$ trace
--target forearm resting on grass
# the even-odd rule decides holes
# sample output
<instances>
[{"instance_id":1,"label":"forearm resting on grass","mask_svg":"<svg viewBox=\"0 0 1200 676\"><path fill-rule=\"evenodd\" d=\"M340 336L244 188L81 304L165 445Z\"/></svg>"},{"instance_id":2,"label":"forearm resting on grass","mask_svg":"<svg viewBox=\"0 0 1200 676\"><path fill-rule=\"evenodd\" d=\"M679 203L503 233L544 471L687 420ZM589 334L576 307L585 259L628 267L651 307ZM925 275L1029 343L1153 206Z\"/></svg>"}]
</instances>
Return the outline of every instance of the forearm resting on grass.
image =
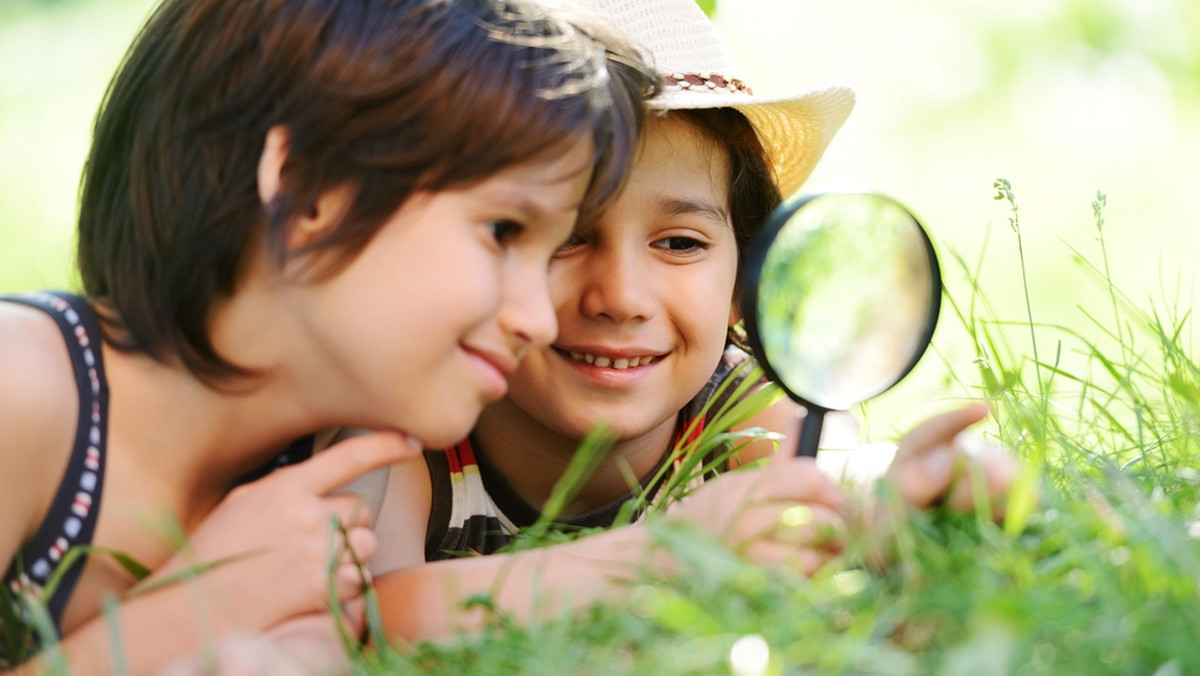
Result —
<instances>
[{"instance_id":1,"label":"forearm resting on grass","mask_svg":"<svg viewBox=\"0 0 1200 676\"><path fill-rule=\"evenodd\" d=\"M568 610L601 602L621 603L629 582L647 573L657 577L674 575L680 567L667 547L659 545L647 524L635 524L540 549L416 565L379 576L375 581L386 635L408 641L435 640L480 629L493 609L521 623L543 621ZM660 518L706 530L746 558L762 564L789 566L810 575L839 551L839 538L829 536L841 528L837 512L841 498L830 480L808 458L773 457L765 467L735 471L708 483ZM798 507L806 517L797 521L788 517ZM474 599L486 599L486 603L467 603Z\"/></svg>"},{"instance_id":2,"label":"forearm resting on grass","mask_svg":"<svg viewBox=\"0 0 1200 676\"><path fill-rule=\"evenodd\" d=\"M82 676L122 673L134 675L157 673L162 667L185 655L199 654L231 633L247 631L246 623L236 609L223 605L204 601L204 592L189 583L177 583L137 595L119 604L113 611L101 614L72 630L59 641L10 672L15 675L61 673ZM58 672L59 665L66 667Z\"/></svg>"}]
</instances>

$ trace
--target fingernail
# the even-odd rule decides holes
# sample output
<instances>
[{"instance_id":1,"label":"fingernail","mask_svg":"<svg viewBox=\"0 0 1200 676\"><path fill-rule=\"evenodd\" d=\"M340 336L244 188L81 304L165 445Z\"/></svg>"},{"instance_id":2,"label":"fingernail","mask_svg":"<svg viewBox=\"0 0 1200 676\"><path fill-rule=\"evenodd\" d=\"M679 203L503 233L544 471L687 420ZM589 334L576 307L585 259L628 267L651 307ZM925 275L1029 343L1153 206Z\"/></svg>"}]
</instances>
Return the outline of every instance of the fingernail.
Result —
<instances>
[{"instance_id":1,"label":"fingernail","mask_svg":"<svg viewBox=\"0 0 1200 676\"><path fill-rule=\"evenodd\" d=\"M949 447L943 445L937 447L925 455L921 460L922 467L930 480L939 482L949 479L954 466L955 455Z\"/></svg>"},{"instance_id":2,"label":"fingernail","mask_svg":"<svg viewBox=\"0 0 1200 676\"><path fill-rule=\"evenodd\" d=\"M954 444L962 449L965 454L971 456L981 457L985 455L988 444L983 438L968 431L964 431L955 436Z\"/></svg>"}]
</instances>

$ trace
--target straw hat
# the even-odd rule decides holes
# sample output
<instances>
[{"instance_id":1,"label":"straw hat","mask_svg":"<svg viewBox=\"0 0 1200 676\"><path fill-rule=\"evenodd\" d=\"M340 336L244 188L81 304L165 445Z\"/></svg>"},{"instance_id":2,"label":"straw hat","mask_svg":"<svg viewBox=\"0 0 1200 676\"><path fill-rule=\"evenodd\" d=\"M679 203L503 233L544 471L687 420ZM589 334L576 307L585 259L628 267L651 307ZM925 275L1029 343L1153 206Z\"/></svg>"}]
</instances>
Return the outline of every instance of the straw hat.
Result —
<instances>
[{"instance_id":1,"label":"straw hat","mask_svg":"<svg viewBox=\"0 0 1200 676\"><path fill-rule=\"evenodd\" d=\"M838 86L815 89L781 96L762 96L753 94L750 85L715 27L693 0L582 0L583 4L641 49L666 80L664 92L649 102L652 108L666 110L729 107L737 109L751 122L774 165L778 187L785 198L795 193L812 171L834 135L848 116L856 100L852 89Z\"/></svg>"}]
</instances>

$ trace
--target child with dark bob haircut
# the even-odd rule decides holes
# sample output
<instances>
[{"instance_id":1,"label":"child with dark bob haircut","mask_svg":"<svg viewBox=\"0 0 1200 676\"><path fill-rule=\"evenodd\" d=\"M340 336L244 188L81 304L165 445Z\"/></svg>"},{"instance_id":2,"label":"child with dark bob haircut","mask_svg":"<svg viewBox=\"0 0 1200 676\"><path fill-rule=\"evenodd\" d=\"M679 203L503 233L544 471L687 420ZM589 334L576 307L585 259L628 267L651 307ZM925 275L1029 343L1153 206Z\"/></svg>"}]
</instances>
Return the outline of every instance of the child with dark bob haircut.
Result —
<instances>
[{"instance_id":1,"label":"child with dark bob haircut","mask_svg":"<svg viewBox=\"0 0 1200 676\"><path fill-rule=\"evenodd\" d=\"M82 293L34 292L0 299L0 426L7 436L0 458L0 556L5 563L0 609L0 668L41 672L61 657L73 673L108 672L118 649L130 673L148 673L217 639L328 617L331 604L361 619L361 565L377 546L362 500L336 489L366 472L462 438L485 404L504 395L508 376L526 352L551 342L557 328L545 281L550 257L571 234L579 210L599 208L618 188L633 154L645 97L658 86L633 51L558 7L552 12L524 0L163 0L135 39L102 104L82 182L78 242ZM340 425L378 430L309 459L314 432ZM46 636L42 615L62 637Z\"/></svg>"}]
</instances>

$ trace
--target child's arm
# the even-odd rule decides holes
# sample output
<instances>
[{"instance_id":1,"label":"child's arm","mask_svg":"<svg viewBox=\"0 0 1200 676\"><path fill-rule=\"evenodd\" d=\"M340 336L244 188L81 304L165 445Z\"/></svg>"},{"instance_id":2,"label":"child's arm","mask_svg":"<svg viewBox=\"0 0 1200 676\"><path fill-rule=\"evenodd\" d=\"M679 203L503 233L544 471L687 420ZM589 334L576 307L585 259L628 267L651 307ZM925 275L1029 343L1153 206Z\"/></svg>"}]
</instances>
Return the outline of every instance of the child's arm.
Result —
<instances>
[{"instance_id":1,"label":"child's arm","mask_svg":"<svg viewBox=\"0 0 1200 676\"><path fill-rule=\"evenodd\" d=\"M319 614L289 620L267 631L231 634L200 654L189 655L158 671L156 676L206 676L224 674L260 674L274 676L312 676L322 674L348 674L353 672L352 658L345 651L337 628L328 614Z\"/></svg>"},{"instance_id":2,"label":"child's arm","mask_svg":"<svg viewBox=\"0 0 1200 676\"><path fill-rule=\"evenodd\" d=\"M676 564L664 549L656 547L646 525L640 524L615 529L565 544L515 553L443 561L406 568L376 578L376 585L387 634L409 640L433 639L476 628L485 617L481 608L462 610L463 603L477 594L490 594L494 606L521 621L545 619L567 608L603 601L620 603L627 588L624 582L635 578L642 565L662 574L672 574ZM837 552L838 544L829 534L839 528L838 508L840 497L832 482L807 458L778 457L766 467L730 473L705 484L663 518L708 529L749 558L762 563L788 565L810 574ZM781 518L785 509L800 503L810 508L811 519L802 525L785 525Z\"/></svg>"},{"instance_id":3,"label":"child's arm","mask_svg":"<svg viewBox=\"0 0 1200 676\"><path fill-rule=\"evenodd\" d=\"M114 617L100 615L71 630L57 646L75 674L110 673L118 654L133 674L146 673L235 633L268 629L288 619L328 611L331 554L337 557L332 578L334 592L342 603L359 598L364 587L353 558L331 528L334 515L346 526L348 539L359 560L368 560L375 549L375 538L369 527L370 517L357 496L328 494L335 488L360 475L411 456L418 448L394 434L379 434L357 438L308 461L277 471L258 481L234 490L190 536L187 551L178 554L148 578L149 583L194 567L196 575L130 597L119 605ZM44 653L20 669L40 674L52 664ZM331 542L338 548L335 555L329 551ZM114 647L113 631L121 637ZM206 564L222 562L205 570Z\"/></svg>"}]
</instances>

